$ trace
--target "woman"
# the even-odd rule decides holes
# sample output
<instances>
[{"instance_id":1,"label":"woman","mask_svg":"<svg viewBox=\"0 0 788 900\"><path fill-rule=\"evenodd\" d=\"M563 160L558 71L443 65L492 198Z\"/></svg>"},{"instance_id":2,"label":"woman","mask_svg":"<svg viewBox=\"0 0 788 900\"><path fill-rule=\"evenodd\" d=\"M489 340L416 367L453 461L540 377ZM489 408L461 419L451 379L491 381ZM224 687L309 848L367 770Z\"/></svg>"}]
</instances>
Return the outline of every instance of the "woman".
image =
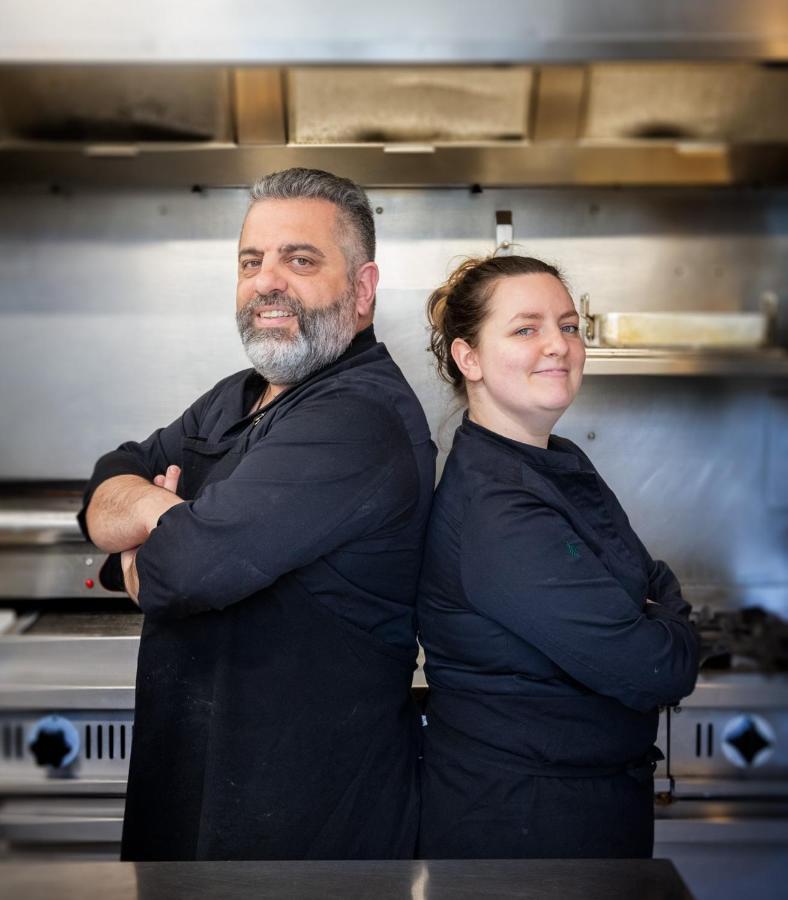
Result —
<instances>
[{"instance_id":1,"label":"woman","mask_svg":"<svg viewBox=\"0 0 788 900\"><path fill-rule=\"evenodd\" d=\"M697 640L677 581L665 563L652 561L615 497L578 446L550 433L580 388L585 355L577 314L558 270L536 259L511 256L467 261L429 298L428 311L440 373L467 397L468 410L458 430L433 505L420 585L419 624L430 688L424 739L420 856L428 858L591 857L650 857L653 844L653 769L661 754L654 747L659 705L673 703L692 691L697 671Z\"/></svg>"}]
</instances>

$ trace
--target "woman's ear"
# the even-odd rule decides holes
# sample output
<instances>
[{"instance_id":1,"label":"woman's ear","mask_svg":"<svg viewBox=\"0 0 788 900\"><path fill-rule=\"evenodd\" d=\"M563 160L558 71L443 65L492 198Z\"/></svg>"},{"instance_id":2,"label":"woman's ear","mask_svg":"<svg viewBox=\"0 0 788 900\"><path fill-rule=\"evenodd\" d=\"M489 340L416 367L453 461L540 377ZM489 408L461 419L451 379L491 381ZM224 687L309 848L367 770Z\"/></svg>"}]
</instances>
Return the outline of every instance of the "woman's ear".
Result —
<instances>
[{"instance_id":1,"label":"woman's ear","mask_svg":"<svg viewBox=\"0 0 788 900\"><path fill-rule=\"evenodd\" d=\"M451 345L450 352L455 363L467 381L476 382L481 381L482 377L481 367L479 363L477 351L467 343L464 339L456 338Z\"/></svg>"}]
</instances>

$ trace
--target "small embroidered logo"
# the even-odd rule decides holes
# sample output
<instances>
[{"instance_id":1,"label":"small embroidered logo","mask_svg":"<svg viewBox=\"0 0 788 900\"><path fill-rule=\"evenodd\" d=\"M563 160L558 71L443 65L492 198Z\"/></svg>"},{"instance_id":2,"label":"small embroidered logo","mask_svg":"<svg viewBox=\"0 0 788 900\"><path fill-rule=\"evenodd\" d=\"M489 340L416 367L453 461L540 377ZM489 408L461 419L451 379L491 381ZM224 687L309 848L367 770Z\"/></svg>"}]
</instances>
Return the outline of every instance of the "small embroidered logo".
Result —
<instances>
[{"instance_id":1,"label":"small embroidered logo","mask_svg":"<svg viewBox=\"0 0 788 900\"><path fill-rule=\"evenodd\" d=\"M569 542L565 542L567 551L570 556L574 558L580 558L580 553L578 545L575 543Z\"/></svg>"}]
</instances>

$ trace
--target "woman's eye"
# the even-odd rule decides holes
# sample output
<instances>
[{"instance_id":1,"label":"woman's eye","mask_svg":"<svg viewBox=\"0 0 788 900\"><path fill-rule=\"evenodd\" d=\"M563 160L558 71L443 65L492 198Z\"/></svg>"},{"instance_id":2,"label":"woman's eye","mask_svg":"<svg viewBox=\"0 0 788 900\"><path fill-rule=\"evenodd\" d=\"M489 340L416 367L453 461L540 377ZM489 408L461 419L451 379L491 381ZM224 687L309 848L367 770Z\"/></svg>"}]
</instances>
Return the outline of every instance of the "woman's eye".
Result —
<instances>
[{"instance_id":1,"label":"woman's eye","mask_svg":"<svg viewBox=\"0 0 788 900\"><path fill-rule=\"evenodd\" d=\"M528 336L535 333L536 329L533 327L527 326L517 330L516 334L521 335Z\"/></svg>"},{"instance_id":2,"label":"woman's eye","mask_svg":"<svg viewBox=\"0 0 788 900\"><path fill-rule=\"evenodd\" d=\"M577 334L579 331L579 326L576 324L570 324L562 326L562 332L569 334Z\"/></svg>"}]
</instances>

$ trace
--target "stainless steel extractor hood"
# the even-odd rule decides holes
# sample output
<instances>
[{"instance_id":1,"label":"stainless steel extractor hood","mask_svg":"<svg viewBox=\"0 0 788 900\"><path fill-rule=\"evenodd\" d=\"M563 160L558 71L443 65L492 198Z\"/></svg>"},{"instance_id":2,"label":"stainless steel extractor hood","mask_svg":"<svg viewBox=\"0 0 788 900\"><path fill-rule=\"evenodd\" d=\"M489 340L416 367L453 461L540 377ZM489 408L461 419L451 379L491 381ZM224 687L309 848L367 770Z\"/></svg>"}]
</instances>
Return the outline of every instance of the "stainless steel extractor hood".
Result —
<instances>
[{"instance_id":1,"label":"stainless steel extractor hood","mask_svg":"<svg viewBox=\"0 0 788 900\"><path fill-rule=\"evenodd\" d=\"M370 186L484 185L715 185L788 182L788 118L782 113L788 91L788 8L779 0L756 0L746 6L726 0L634 4L613 0L499 0L483 7L470 3L399 3L394 10L367 9L348 2L325 6L305 1L274 10L270 4L239 2L202 5L199 16L177 1L145 19L145 1L108 19L104 11L75 0L62 23L59 9L48 10L47 28L34 27L33 15L43 4L32 0L6 14L0 45L0 183L100 184L118 186L223 186L248 184L260 171L298 165L333 169Z\"/></svg>"}]
</instances>

